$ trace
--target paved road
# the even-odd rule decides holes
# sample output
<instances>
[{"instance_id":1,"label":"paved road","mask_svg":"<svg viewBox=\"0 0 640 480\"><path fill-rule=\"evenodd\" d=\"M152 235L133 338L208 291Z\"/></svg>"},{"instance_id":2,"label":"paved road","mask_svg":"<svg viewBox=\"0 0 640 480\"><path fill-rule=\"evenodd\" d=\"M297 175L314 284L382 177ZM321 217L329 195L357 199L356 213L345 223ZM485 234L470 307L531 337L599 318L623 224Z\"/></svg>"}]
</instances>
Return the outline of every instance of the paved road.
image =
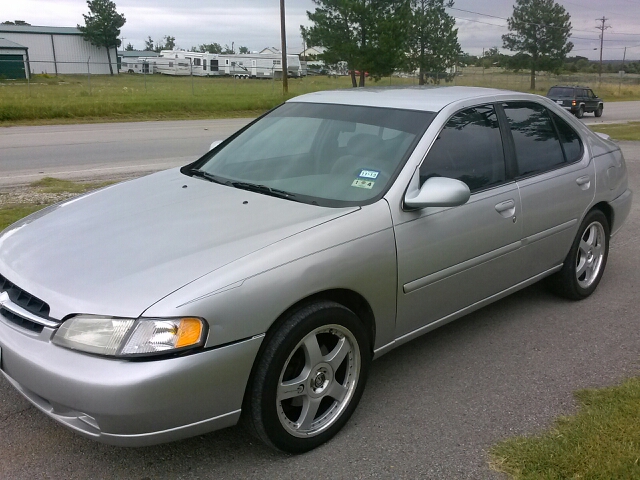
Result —
<instances>
[{"instance_id":1,"label":"paved road","mask_svg":"<svg viewBox=\"0 0 640 480\"><path fill-rule=\"evenodd\" d=\"M186 164L196 159L208 150L212 141L225 138L246 124L251 119L226 119L220 120L149 122L75 125L0 128L0 187L25 184L46 176L61 178L78 179L127 176L155 171Z\"/></svg>"},{"instance_id":2,"label":"paved road","mask_svg":"<svg viewBox=\"0 0 640 480\"><path fill-rule=\"evenodd\" d=\"M554 297L537 284L405 345L374 362L367 388L357 411L342 432L329 443L308 454L293 457L272 452L248 436L240 426L172 444L138 449L124 449L98 444L67 431L30 406L4 379L0 378L0 478L33 480L38 478L93 479L125 478L130 479L281 479L302 478L321 479L394 478L471 479L502 478L489 469L487 451L497 441L515 435L536 433L549 426L555 417L575 411L572 393L576 389L609 385L640 372L640 322L637 311L640 282L640 208L636 200L626 227L613 239L606 273L597 291L584 302L570 302ZM621 142L629 167L631 189L640 193L640 143Z\"/></svg>"},{"instance_id":3,"label":"paved road","mask_svg":"<svg viewBox=\"0 0 640 480\"><path fill-rule=\"evenodd\" d=\"M206 152L213 139L223 139L247 123L249 119L152 122L0 128L0 188L26 184L45 176L73 179L117 178L141 174L187 164ZM605 113L597 122L621 122L640 119L640 102L615 102L606 104ZM589 114L583 118L586 123L595 123L596 118Z\"/></svg>"},{"instance_id":4,"label":"paved road","mask_svg":"<svg viewBox=\"0 0 640 480\"><path fill-rule=\"evenodd\" d=\"M640 120L640 102L636 101L629 101L625 102L605 102L603 117L597 118L591 113L586 114L583 118L584 123L588 124L611 123L617 123Z\"/></svg>"}]
</instances>

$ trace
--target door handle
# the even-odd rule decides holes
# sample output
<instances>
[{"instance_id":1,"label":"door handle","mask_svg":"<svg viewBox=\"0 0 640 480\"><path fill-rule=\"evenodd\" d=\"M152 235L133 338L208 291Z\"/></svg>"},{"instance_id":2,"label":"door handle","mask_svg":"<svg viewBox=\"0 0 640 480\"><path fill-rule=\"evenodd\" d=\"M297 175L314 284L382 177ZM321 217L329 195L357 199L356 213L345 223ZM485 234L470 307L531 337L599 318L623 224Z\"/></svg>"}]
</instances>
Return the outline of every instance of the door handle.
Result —
<instances>
[{"instance_id":1,"label":"door handle","mask_svg":"<svg viewBox=\"0 0 640 480\"><path fill-rule=\"evenodd\" d=\"M495 210L501 215L506 218L513 216L515 213L515 200L511 199L499 203L495 205Z\"/></svg>"},{"instance_id":2,"label":"door handle","mask_svg":"<svg viewBox=\"0 0 640 480\"><path fill-rule=\"evenodd\" d=\"M590 188L590 183L591 181L590 176L586 175L582 176L577 179L576 180L577 185L581 187L582 190L586 190Z\"/></svg>"}]
</instances>

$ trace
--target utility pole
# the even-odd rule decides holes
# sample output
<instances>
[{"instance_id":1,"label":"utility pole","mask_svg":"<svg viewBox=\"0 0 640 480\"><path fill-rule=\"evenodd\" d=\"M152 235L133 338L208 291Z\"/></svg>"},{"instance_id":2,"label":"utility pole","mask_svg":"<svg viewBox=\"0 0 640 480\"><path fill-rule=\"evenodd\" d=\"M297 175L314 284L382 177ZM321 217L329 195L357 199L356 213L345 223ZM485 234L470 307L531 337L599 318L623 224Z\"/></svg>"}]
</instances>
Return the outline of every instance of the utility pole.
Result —
<instances>
[{"instance_id":1,"label":"utility pole","mask_svg":"<svg viewBox=\"0 0 640 480\"><path fill-rule=\"evenodd\" d=\"M285 5L284 0L280 0L281 29L282 66L283 93L284 94L288 94L288 77L287 54L286 39L285 16Z\"/></svg>"},{"instance_id":2,"label":"utility pole","mask_svg":"<svg viewBox=\"0 0 640 480\"><path fill-rule=\"evenodd\" d=\"M603 46L604 36L604 31L609 28L612 28L608 25L605 25L606 20L609 20L603 16L602 18L596 19L597 22L601 22L601 25L594 27L601 31L600 36L600 50L599 73L599 83L601 83L602 67Z\"/></svg>"}]
</instances>

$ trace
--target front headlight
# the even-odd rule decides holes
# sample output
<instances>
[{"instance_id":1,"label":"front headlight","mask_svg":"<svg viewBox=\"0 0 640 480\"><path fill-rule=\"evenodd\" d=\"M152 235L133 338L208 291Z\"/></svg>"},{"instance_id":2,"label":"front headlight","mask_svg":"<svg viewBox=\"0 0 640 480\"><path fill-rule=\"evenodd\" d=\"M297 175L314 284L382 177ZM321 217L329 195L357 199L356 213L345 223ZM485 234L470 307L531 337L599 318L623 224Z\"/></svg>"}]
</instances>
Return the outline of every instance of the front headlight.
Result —
<instances>
[{"instance_id":1,"label":"front headlight","mask_svg":"<svg viewBox=\"0 0 640 480\"><path fill-rule=\"evenodd\" d=\"M204 342L205 336L205 322L201 319L192 317L160 319L156 318L147 318L135 319L97 316L91 315L77 315L65 321L54 335L52 342L57 345L94 354L123 357L155 355L201 346Z\"/></svg>"}]
</instances>

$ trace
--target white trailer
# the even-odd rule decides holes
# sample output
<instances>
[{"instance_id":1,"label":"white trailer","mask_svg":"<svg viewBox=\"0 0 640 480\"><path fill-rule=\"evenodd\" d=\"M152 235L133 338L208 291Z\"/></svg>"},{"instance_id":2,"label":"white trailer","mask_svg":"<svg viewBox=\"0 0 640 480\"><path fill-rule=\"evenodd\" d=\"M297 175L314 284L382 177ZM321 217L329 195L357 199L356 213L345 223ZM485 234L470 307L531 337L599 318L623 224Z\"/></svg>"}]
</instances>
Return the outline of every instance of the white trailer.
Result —
<instances>
[{"instance_id":1,"label":"white trailer","mask_svg":"<svg viewBox=\"0 0 640 480\"><path fill-rule=\"evenodd\" d=\"M278 54L222 54L218 56L219 60L219 71L221 75L226 75L238 78L282 78L282 57ZM306 75L306 68L301 68L301 63L298 55L287 55L288 76L298 77Z\"/></svg>"},{"instance_id":2,"label":"white trailer","mask_svg":"<svg viewBox=\"0 0 640 480\"><path fill-rule=\"evenodd\" d=\"M121 58L119 73L153 74L156 71L154 61L159 57L141 57L137 58L133 57Z\"/></svg>"},{"instance_id":3,"label":"white trailer","mask_svg":"<svg viewBox=\"0 0 640 480\"><path fill-rule=\"evenodd\" d=\"M154 72L170 75L221 76L230 76L243 79L256 78L282 78L282 72L281 55L275 54L215 54L195 52L180 50L162 50L159 56L149 60L150 65ZM301 62L297 55L287 55L288 75L292 77L301 77L307 74L306 62ZM134 73L143 73L135 70Z\"/></svg>"}]
</instances>

